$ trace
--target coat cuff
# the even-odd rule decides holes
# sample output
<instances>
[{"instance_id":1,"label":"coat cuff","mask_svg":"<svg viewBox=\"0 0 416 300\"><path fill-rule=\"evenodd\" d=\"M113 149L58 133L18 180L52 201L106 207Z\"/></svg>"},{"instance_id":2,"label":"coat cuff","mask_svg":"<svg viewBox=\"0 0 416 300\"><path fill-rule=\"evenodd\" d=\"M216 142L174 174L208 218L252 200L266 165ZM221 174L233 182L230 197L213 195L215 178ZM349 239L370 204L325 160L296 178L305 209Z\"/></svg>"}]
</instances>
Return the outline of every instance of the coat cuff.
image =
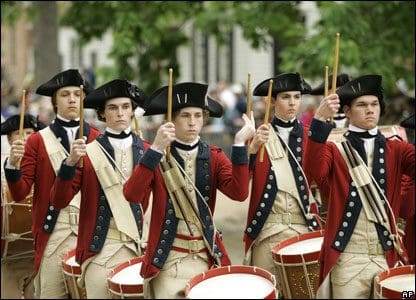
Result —
<instances>
[{"instance_id":1,"label":"coat cuff","mask_svg":"<svg viewBox=\"0 0 416 300\"><path fill-rule=\"evenodd\" d=\"M237 164L246 164L248 163L247 150L246 146L232 146L231 157L231 162Z\"/></svg>"},{"instance_id":2,"label":"coat cuff","mask_svg":"<svg viewBox=\"0 0 416 300\"><path fill-rule=\"evenodd\" d=\"M6 168L6 166L8 159L6 159L4 163L4 168L6 180L10 182L15 182L19 181L19 180L21 176L21 170L19 169L10 169Z\"/></svg>"},{"instance_id":3,"label":"coat cuff","mask_svg":"<svg viewBox=\"0 0 416 300\"><path fill-rule=\"evenodd\" d=\"M249 170L252 171L254 170L255 162L256 164L257 153L253 154L250 154L249 163Z\"/></svg>"},{"instance_id":4,"label":"coat cuff","mask_svg":"<svg viewBox=\"0 0 416 300\"><path fill-rule=\"evenodd\" d=\"M146 152L144 154L140 161L140 165L141 164L154 171L160 162L163 156L163 154L159 152L152 149L153 148L148 148Z\"/></svg>"},{"instance_id":5,"label":"coat cuff","mask_svg":"<svg viewBox=\"0 0 416 300\"><path fill-rule=\"evenodd\" d=\"M62 180L70 180L74 178L75 176L76 170L76 166L69 166L65 164L66 159L61 163L61 166L58 175Z\"/></svg>"},{"instance_id":6,"label":"coat cuff","mask_svg":"<svg viewBox=\"0 0 416 300\"><path fill-rule=\"evenodd\" d=\"M316 119L312 119L311 125L309 129L308 135L312 140L320 143L324 143L327 141L328 137L330 134L333 127L330 123L323 122Z\"/></svg>"}]
</instances>

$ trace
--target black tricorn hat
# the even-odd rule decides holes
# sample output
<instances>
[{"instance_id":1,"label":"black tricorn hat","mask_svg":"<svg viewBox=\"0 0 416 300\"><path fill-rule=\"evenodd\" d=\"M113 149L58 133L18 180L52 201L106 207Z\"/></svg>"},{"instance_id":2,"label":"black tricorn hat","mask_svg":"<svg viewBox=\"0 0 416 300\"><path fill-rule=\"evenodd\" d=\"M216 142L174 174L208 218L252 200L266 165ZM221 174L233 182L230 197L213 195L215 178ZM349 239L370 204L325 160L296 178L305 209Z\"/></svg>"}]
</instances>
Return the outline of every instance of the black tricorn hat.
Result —
<instances>
[{"instance_id":1,"label":"black tricorn hat","mask_svg":"<svg viewBox=\"0 0 416 300\"><path fill-rule=\"evenodd\" d=\"M189 82L179 83L172 86L172 112L178 111L179 109L187 107L199 107L208 110L210 117L221 117L223 113L223 108L221 104L207 95L208 85L199 83ZM144 116L147 116L167 113L168 99L168 86L165 86L155 91L149 98L148 101L145 105L145 112Z\"/></svg>"},{"instance_id":2,"label":"black tricorn hat","mask_svg":"<svg viewBox=\"0 0 416 300\"><path fill-rule=\"evenodd\" d=\"M277 93L288 91L299 91L303 94L309 94L312 89L310 85L305 81L299 73L281 73L281 74L263 81L256 86L253 92L253 96L268 96L269 82L272 78L273 82L272 89L272 96L275 97Z\"/></svg>"},{"instance_id":3,"label":"black tricorn hat","mask_svg":"<svg viewBox=\"0 0 416 300\"><path fill-rule=\"evenodd\" d=\"M121 97L127 97L133 100L138 106L142 107L147 99L147 96L144 91L140 89L134 84L124 79L116 79L102 85L86 96L84 103L84 108L94 108L96 109L103 108L106 100Z\"/></svg>"},{"instance_id":4,"label":"black tricorn hat","mask_svg":"<svg viewBox=\"0 0 416 300\"><path fill-rule=\"evenodd\" d=\"M344 73L342 73L337 76L336 87L338 87L342 86L348 82L351 81L352 77ZM310 93L312 95L324 95L325 83L326 82L322 82L322 83L313 89L312 90ZM333 76L332 74L328 76L328 89L330 90L332 86L332 80Z\"/></svg>"},{"instance_id":5,"label":"black tricorn hat","mask_svg":"<svg viewBox=\"0 0 416 300\"><path fill-rule=\"evenodd\" d=\"M376 96L379 100L380 108L380 115L384 114L385 106L383 99L382 77L381 75L364 75L348 82L341 87L336 91L340 99L341 108L345 105L350 106L352 101L356 98L366 95L372 95Z\"/></svg>"},{"instance_id":6,"label":"black tricorn hat","mask_svg":"<svg viewBox=\"0 0 416 300\"><path fill-rule=\"evenodd\" d=\"M81 75L77 69L69 69L60 73L59 73L47 82L39 86L36 91L37 94L52 97L55 92L59 89L63 87L70 86L78 86L83 85L85 94L89 94L93 90L86 80L84 80Z\"/></svg>"},{"instance_id":7,"label":"black tricorn hat","mask_svg":"<svg viewBox=\"0 0 416 300\"><path fill-rule=\"evenodd\" d=\"M405 127L403 128L415 129L415 114L412 114L412 115L405 119L401 121L400 126Z\"/></svg>"},{"instance_id":8,"label":"black tricorn hat","mask_svg":"<svg viewBox=\"0 0 416 300\"><path fill-rule=\"evenodd\" d=\"M5 135L13 132L14 131L19 130L20 120L20 115L13 115L6 120L2 123L1 124L1 135ZM23 129L24 128L32 128L36 131L38 131L46 127L46 125L45 124L41 122L32 115L28 114L27 113L24 117Z\"/></svg>"}]
</instances>

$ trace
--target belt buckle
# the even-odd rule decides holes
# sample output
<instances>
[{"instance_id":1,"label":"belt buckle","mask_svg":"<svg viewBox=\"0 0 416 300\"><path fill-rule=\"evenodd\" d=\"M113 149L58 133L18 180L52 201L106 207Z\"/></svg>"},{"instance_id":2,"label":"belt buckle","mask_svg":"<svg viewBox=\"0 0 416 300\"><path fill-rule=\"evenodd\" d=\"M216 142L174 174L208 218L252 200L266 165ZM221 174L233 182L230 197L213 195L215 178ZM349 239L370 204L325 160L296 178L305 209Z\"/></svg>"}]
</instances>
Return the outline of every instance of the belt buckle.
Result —
<instances>
[{"instance_id":1,"label":"belt buckle","mask_svg":"<svg viewBox=\"0 0 416 300\"><path fill-rule=\"evenodd\" d=\"M282 213L282 224L287 225L291 225L291 213L289 212L287 213Z\"/></svg>"},{"instance_id":2,"label":"belt buckle","mask_svg":"<svg viewBox=\"0 0 416 300\"><path fill-rule=\"evenodd\" d=\"M78 225L78 213L73 212L69 212L69 224L72 225Z\"/></svg>"},{"instance_id":3,"label":"belt buckle","mask_svg":"<svg viewBox=\"0 0 416 300\"><path fill-rule=\"evenodd\" d=\"M198 240L188 240L188 247L189 253L190 253L194 254L199 252L198 245Z\"/></svg>"},{"instance_id":4,"label":"belt buckle","mask_svg":"<svg viewBox=\"0 0 416 300\"><path fill-rule=\"evenodd\" d=\"M124 242L128 242L130 239L127 235L122 232L118 232L120 233L120 241Z\"/></svg>"}]
</instances>

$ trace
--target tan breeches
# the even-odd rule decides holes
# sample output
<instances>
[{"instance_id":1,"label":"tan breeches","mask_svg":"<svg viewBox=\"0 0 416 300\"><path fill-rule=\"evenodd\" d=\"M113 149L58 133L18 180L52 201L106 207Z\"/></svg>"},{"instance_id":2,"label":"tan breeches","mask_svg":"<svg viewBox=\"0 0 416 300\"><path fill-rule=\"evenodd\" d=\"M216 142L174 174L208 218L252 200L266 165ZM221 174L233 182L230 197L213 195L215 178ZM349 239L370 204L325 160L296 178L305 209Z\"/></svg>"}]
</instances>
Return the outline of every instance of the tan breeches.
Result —
<instances>
[{"instance_id":1,"label":"tan breeches","mask_svg":"<svg viewBox=\"0 0 416 300\"><path fill-rule=\"evenodd\" d=\"M252 249L252 265L262 268L270 272L275 275L276 281L276 288L281 292L279 281L278 274L273 257L272 250L278 243L299 234L299 232L303 233L308 232L308 228L304 225L295 224L291 226L297 230L294 230L288 227L287 229L277 234L271 236L259 242L254 242Z\"/></svg>"},{"instance_id":2,"label":"tan breeches","mask_svg":"<svg viewBox=\"0 0 416 300\"><path fill-rule=\"evenodd\" d=\"M208 263L197 255L190 254L182 258L165 270L161 270L159 274L148 283L148 289L145 289L145 298L162 299L185 298L184 291L189 280L199 274L208 270Z\"/></svg>"},{"instance_id":3,"label":"tan breeches","mask_svg":"<svg viewBox=\"0 0 416 300\"><path fill-rule=\"evenodd\" d=\"M332 270L330 274L332 293L332 297L336 299L348 298L353 299L368 299L373 297L373 285L374 277L384 270L388 269L387 263L384 255L372 256L365 254L361 254L341 253L341 254L335 266Z\"/></svg>"},{"instance_id":4,"label":"tan breeches","mask_svg":"<svg viewBox=\"0 0 416 300\"><path fill-rule=\"evenodd\" d=\"M61 260L63 255L64 255L70 250L75 249L77 237L73 234L71 234L62 242L50 256L43 256L38 273L37 274L34 281L35 290L35 294L41 299L49 298L62 299L68 298L62 266ZM56 247L48 243L44 252L48 254L48 247Z\"/></svg>"}]
</instances>

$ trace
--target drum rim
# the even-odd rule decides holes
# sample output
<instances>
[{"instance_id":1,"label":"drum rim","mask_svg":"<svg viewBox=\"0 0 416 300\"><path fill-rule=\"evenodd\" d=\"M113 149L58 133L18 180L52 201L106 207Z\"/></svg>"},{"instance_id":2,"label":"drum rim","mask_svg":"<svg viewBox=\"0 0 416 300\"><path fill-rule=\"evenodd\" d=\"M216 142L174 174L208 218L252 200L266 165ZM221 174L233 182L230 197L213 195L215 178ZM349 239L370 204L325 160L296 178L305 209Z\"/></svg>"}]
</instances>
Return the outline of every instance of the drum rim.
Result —
<instances>
[{"instance_id":1,"label":"drum rim","mask_svg":"<svg viewBox=\"0 0 416 300\"><path fill-rule=\"evenodd\" d=\"M274 275L268 271L264 269L255 266L237 265L230 266L225 266L212 269L206 271L193 277L188 282L185 289L185 297L187 298L191 289L203 281L217 276L229 274L236 274L241 273L245 274L258 275L270 281L273 287L272 291L268 294L264 296L264 299L273 299L277 296L276 283L276 279ZM252 272L246 272L250 270Z\"/></svg>"},{"instance_id":2,"label":"drum rim","mask_svg":"<svg viewBox=\"0 0 416 300\"><path fill-rule=\"evenodd\" d=\"M80 266L79 265L77 266L71 265L66 263L66 261L70 259L71 257L76 256L76 249L72 249L62 256L61 261L62 266L65 272L67 272L68 275L78 275L78 277L81 275L82 271Z\"/></svg>"},{"instance_id":3,"label":"drum rim","mask_svg":"<svg viewBox=\"0 0 416 300\"><path fill-rule=\"evenodd\" d=\"M415 274L415 265L406 265L404 266L396 267L383 271L377 275L374 279L374 282L375 290L377 294L390 299L395 299L402 298L402 294L401 291L393 290L389 288L385 287L382 287L381 282L386 279L392 277L400 275Z\"/></svg>"},{"instance_id":4,"label":"drum rim","mask_svg":"<svg viewBox=\"0 0 416 300\"><path fill-rule=\"evenodd\" d=\"M278 251L284 248L297 242L303 241L315 238L324 238L324 230L315 231L304 233L289 238L276 244L272 249L272 253L275 263L292 264L299 264L305 262L303 261L310 262L315 262L319 261L320 249L316 251L306 253L290 254L278 254Z\"/></svg>"},{"instance_id":5,"label":"drum rim","mask_svg":"<svg viewBox=\"0 0 416 300\"><path fill-rule=\"evenodd\" d=\"M112 280L115 274L119 273L122 270L132 265L144 262L144 255L139 257L135 257L124 262L118 265L109 272L107 277L107 281L110 292L120 296L121 295L129 294L130 295L143 294L143 284L126 284L115 282Z\"/></svg>"}]
</instances>

